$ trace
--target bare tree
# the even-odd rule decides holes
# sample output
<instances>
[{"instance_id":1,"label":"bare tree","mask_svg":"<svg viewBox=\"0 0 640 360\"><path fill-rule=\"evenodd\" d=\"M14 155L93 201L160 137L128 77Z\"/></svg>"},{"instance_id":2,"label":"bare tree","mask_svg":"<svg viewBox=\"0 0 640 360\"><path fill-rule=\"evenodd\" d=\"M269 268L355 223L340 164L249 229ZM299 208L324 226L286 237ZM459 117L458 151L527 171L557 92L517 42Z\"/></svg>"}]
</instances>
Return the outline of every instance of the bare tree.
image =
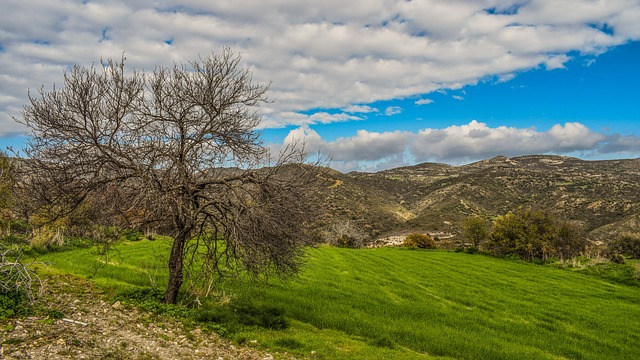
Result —
<instances>
[{"instance_id":1,"label":"bare tree","mask_svg":"<svg viewBox=\"0 0 640 360\"><path fill-rule=\"evenodd\" d=\"M302 150L294 147L285 149L276 160L272 160L256 129L262 118L257 106L267 101L268 85L254 83L250 70L240 65L240 56L226 48L222 53L201 58L186 65L176 64L172 68L158 67L151 73L125 70L124 58L120 62L108 61L100 67L75 67L64 74L64 86L29 96L30 101L17 121L31 128L31 136L25 152L29 165L26 183L52 217L69 214L87 202L101 205L101 219L141 227L152 226L170 233L174 239L168 264L169 276L165 297L166 303L175 303L182 284L185 260L202 256L211 277L240 266L253 274L288 275L297 272L302 246L310 239L305 229L313 212L308 199L314 194L315 167L302 164L305 156Z\"/></svg>"}]
</instances>

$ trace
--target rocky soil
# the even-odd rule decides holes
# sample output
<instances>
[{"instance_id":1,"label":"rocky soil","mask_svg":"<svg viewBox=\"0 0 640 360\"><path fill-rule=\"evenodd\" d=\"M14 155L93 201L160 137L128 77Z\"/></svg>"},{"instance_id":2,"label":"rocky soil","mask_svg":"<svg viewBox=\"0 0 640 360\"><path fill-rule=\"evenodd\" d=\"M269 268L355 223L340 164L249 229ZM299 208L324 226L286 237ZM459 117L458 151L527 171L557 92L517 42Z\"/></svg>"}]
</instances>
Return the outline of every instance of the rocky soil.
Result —
<instances>
[{"instance_id":1,"label":"rocky soil","mask_svg":"<svg viewBox=\"0 0 640 360\"><path fill-rule=\"evenodd\" d=\"M0 321L0 359L252 359L293 359L286 354L270 353L253 348L236 346L221 338L216 333L205 333L199 328L188 329L181 323L172 319L161 318L120 303L107 301L103 293L87 282L70 277L58 276L44 280L43 294L38 300L38 305L52 311L59 311L64 315L62 319L55 319L51 316L44 316L22 318Z\"/></svg>"}]
</instances>

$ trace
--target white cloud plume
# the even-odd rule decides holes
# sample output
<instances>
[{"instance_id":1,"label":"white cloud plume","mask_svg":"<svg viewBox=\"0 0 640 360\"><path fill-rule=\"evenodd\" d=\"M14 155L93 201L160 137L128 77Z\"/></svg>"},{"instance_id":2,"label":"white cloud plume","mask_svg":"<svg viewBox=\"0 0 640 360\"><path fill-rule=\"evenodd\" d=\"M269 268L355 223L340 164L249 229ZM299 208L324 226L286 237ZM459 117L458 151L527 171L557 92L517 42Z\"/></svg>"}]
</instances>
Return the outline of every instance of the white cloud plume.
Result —
<instances>
[{"instance_id":1,"label":"white cloud plume","mask_svg":"<svg viewBox=\"0 0 640 360\"><path fill-rule=\"evenodd\" d=\"M425 105L430 104L434 102L435 101L427 98L423 98L425 99L420 99L416 101L415 102L416 105Z\"/></svg>"},{"instance_id":2,"label":"white cloud plume","mask_svg":"<svg viewBox=\"0 0 640 360\"><path fill-rule=\"evenodd\" d=\"M640 137L634 136L607 135L591 130L581 123L569 122L563 125L557 124L546 131L539 131L534 128L521 128L502 126L492 128L485 124L474 120L464 125L455 125L440 129L426 128L415 133L398 131L377 133L360 129L355 136L339 138L333 141L326 141L315 131L305 126L291 131L285 140L285 145L293 143L297 140L305 143L307 150L311 153L319 152L333 159L332 167L343 170L364 170L371 171L420 162L431 161L460 164L500 155L513 156L532 154L573 154L577 152L594 157L606 154L632 154L640 150Z\"/></svg>"},{"instance_id":3,"label":"white cloud plume","mask_svg":"<svg viewBox=\"0 0 640 360\"><path fill-rule=\"evenodd\" d=\"M352 105L342 109L344 112L349 113L368 113L376 112L380 111L376 108L371 107L366 105Z\"/></svg>"},{"instance_id":4,"label":"white cloud plume","mask_svg":"<svg viewBox=\"0 0 640 360\"><path fill-rule=\"evenodd\" d=\"M312 3L290 0L260 1L256 0L214 1L186 0L182 2L135 0L125 2L110 0L84 2L68 0L4 0L0 9L0 135L23 130L7 114L18 115L28 90L61 82L62 70L75 63L87 65L104 57L118 58L125 51L129 64L137 68L152 69L156 64L170 65L175 61L185 62L228 45L241 52L245 63L251 66L257 81L272 83L270 96L277 102L265 106L266 126L349 120L344 116L325 116L315 119L290 115L314 109L346 109L352 105L426 94L439 89L457 89L490 76L508 77L515 73L543 65L548 69L562 68L573 51L598 55L609 47L640 39L640 2L626 0L561 2L553 0L473 0L381 1L355 0L348 2L329 0Z\"/></svg>"}]
</instances>

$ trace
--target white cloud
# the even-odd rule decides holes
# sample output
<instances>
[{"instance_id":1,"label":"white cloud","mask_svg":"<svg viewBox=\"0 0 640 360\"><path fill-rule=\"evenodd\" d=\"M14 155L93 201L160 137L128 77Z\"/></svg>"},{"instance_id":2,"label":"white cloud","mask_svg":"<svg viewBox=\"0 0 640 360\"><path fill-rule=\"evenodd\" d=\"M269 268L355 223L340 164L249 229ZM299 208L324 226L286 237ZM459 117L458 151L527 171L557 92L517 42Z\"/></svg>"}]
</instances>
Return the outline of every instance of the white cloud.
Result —
<instances>
[{"instance_id":1,"label":"white cloud","mask_svg":"<svg viewBox=\"0 0 640 360\"><path fill-rule=\"evenodd\" d=\"M402 112L402 108L398 106L390 106L385 109L384 114L387 116L391 116L399 114Z\"/></svg>"},{"instance_id":2,"label":"white cloud","mask_svg":"<svg viewBox=\"0 0 640 360\"><path fill-rule=\"evenodd\" d=\"M545 132L538 131L534 128L519 128L502 126L494 128L475 120L466 125L456 126L450 126L444 129L426 129L419 131L417 141L411 144L411 151L417 161L429 161L461 162L487 158L498 155L513 156L527 154L556 153L566 153L579 150L592 150L605 139L604 135L592 131L582 124L578 123L567 123L563 125L555 125L549 130Z\"/></svg>"},{"instance_id":3,"label":"white cloud","mask_svg":"<svg viewBox=\"0 0 640 360\"><path fill-rule=\"evenodd\" d=\"M563 65L571 59L571 58L563 54L564 55L557 55L551 56L546 60L545 60L544 64L547 70L562 69L563 69L567 68Z\"/></svg>"},{"instance_id":4,"label":"white cloud","mask_svg":"<svg viewBox=\"0 0 640 360\"><path fill-rule=\"evenodd\" d=\"M453 95L452 98L456 100L460 100L460 101L464 100L464 97L463 97L459 95Z\"/></svg>"},{"instance_id":5,"label":"white cloud","mask_svg":"<svg viewBox=\"0 0 640 360\"><path fill-rule=\"evenodd\" d=\"M354 121L364 120L361 117L345 113L339 113L333 114L325 112L318 112L311 114L304 114L296 112L282 112L265 116L263 120L263 127L267 128L271 127L273 128L281 126L284 124L305 125L314 124L324 124L337 122Z\"/></svg>"},{"instance_id":6,"label":"white cloud","mask_svg":"<svg viewBox=\"0 0 640 360\"><path fill-rule=\"evenodd\" d=\"M563 125L557 124L546 131L539 131L534 128L520 128L503 126L491 127L475 120L465 125L455 125L440 129L434 128L426 128L415 133L399 131L387 132L372 132L361 130L351 137L344 137L331 141L326 141L315 131L305 126L291 131L285 140L285 145L293 143L295 139L303 141L310 153L320 152L333 160L331 165L335 168L348 171L357 170L375 171L420 162L431 161L460 164L500 155L513 156L532 154L573 154L577 152L589 157L595 157L608 154L633 154L640 150L640 137L635 136L607 135L591 130L581 123L569 122Z\"/></svg>"},{"instance_id":7,"label":"white cloud","mask_svg":"<svg viewBox=\"0 0 640 360\"><path fill-rule=\"evenodd\" d=\"M434 100L429 99L425 98L424 99L420 99L416 101L415 102L416 105L425 105L430 104L434 102Z\"/></svg>"},{"instance_id":8,"label":"white cloud","mask_svg":"<svg viewBox=\"0 0 640 360\"><path fill-rule=\"evenodd\" d=\"M366 105L352 105L342 109L344 112L349 113L368 113L376 112L380 111L376 108L371 107Z\"/></svg>"},{"instance_id":9,"label":"white cloud","mask_svg":"<svg viewBox=\"0 0 640 360\"><path fill-rule=\"evenodd\" d=\"M320 116L316 119L291 115L313 109L347 109L352 105L422 95L441 89L457 89L492 76L503 76L542 66L550 70L563 67L572 51L597 55L609 47L640 39L640 2L626 0L561 2L553 0L520 1L516 0L404 1L400 2L359 0L348 1L329 0L313 3L290 0L259 1L255 0L216 1L186 0L181 2L134 0L125 2L112 0L82 2L69 0L5 0L0 7L0 135L22 130L8 116L18 115L28 90L61 83L62 70L75 63L87 65L104 57L118 58L125 51L130 65L151 70L156 65L170 65L175 61L188 61L227 45L242 53L244 63L252 67L256 81L272 83L270 95L276 102L263 107L268 126L350 120L344 116ZM515 6L518 11L504 11Z\"/></svg>"}]
</instances>

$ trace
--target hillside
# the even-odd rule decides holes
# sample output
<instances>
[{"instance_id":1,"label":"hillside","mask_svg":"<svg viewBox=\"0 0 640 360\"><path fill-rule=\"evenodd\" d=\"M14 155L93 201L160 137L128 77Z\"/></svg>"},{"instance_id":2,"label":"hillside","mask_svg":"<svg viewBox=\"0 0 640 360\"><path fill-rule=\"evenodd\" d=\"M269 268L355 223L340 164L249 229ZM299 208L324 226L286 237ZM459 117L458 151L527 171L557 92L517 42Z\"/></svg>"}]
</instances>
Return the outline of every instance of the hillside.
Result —
<instances>
[{"instance_id":1,"label":"hillside","mask_svg":"<svg viewBox=\"0 0 640 360\"><path fill-rule=\"evenodd\" d=\"M491 218L523 206L541 207L565 219L578 223L597 240L606 240L616 233L636 229L640 223L640 159L596 161L587 161L569 157L540 155L509 158L498 157L462 166L428 163L371 173L354 172L345 174L334 172L327 174L332 184L325 188L327 217L333 221L352 221L364 229L373 238L386 234L416 230L458 237L464 220L468 215L480 215Z\"/></svg>"},{"instance_id":2,"label":"hillside","mask_svg":"<svg viewBox=\"0 0 640 360\"><path fill-rule=\"evenodd\" d=\"M640 288L634 274L640 266L636 261L625 264L593 263L589 266L563 267L559 265L542 265L449 251L416 250L403 248L347 249L325 246L309 248L304 269L294 281L271 281L269 286L260 286L243 276L228 278L216 283L215 294L198 309L162 306L158 297L140 296L167 282L166 261L171 244L170 238L119 243L107 262L91 248L45 254L39 258L55 274L47 280L46 295L37 304L49 310L49 315L11 321L0 321L0 340L4 345L4 358L111 359L350 359L638 359L640 354L638 329L640 325ZM197 314L217 314L213 310L248 301L256 304L250 310L234 309L254 314L253 309L279 309L278 314L285 314L290 326L280 330L252 325L239 327L224 317L202 317ZM79 321L88 325L64 322L59 316ZM220 331L225 339L220 339L212 330Z\"/></svg>"}]
</instances>

